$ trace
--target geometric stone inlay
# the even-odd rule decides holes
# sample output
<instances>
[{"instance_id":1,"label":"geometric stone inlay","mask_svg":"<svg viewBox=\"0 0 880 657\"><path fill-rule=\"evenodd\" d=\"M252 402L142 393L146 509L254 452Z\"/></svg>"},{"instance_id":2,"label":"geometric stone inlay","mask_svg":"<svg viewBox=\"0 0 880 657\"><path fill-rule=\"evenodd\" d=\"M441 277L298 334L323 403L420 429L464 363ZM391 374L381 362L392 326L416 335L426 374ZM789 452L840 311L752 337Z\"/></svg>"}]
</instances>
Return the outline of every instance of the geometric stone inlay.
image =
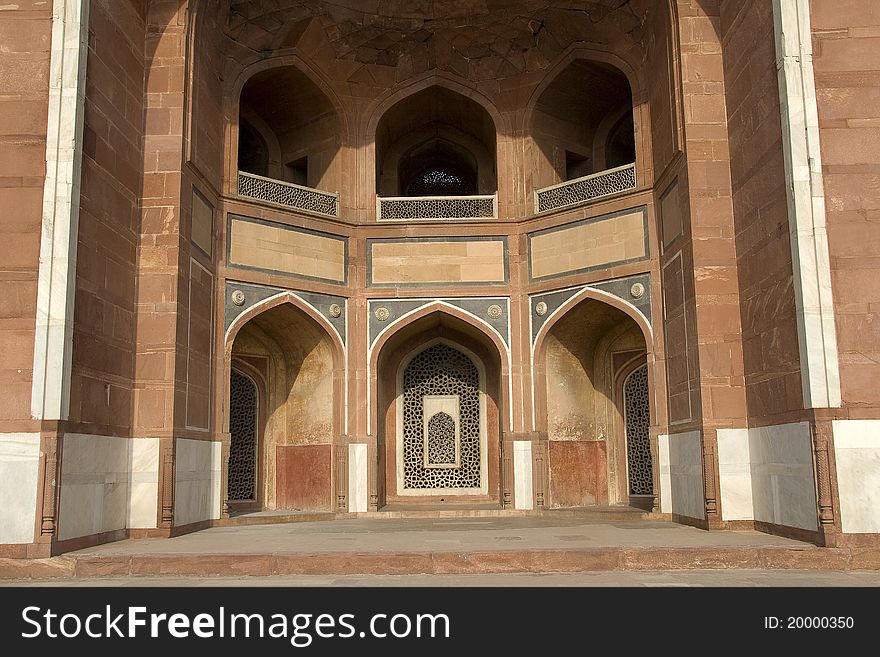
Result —
<instances>
[{"instance_id":1,"label":"geometric stone inlay","mask_svg":"<svg viewBox=\"0 0 880 657\"><path fill-rule=\"evenodd\" d=\"M634 306L642 313L649 324L651 324L651 307L650 274L638 274L633 276L606 281L593 283L589 285L548 292L535 295L530 298L534 315L532 321L532 339L533 343L549 317L564 304L573 297L588 289L593 289L610 294ZM639 297L635 299L631 293L634 284L641 284L644 293Z\"/></svg>"},{"instance_id":2,"label":"geometric stone inlay","mask_svg":"<svg viewBox=\"0 0 880 657\"><path fill-rule=\"evenodd\" d=\"M427 442L428 448L427 465L454 465L456 461L456 422L446 413L441 411L435 414L428 422Z\"/></svg>"},{"instance_id":3,"label":"geometric stone inlay","mask_svg":"<svg viewBox=\"0 0 880 657\"><path fill-rule=\"evenodd\" d=\"M444 344L437 344L424 350L411 361L404 371L403 382L403 488L412 490L451 489L472 489L481 487L480 405L479 392L479 373L473 362L464 354ZM426 463L436 458L447 464L455 464L455 423L448 413L434 414L425 427L423 405L425 396L458 396L460 463L459 467L426 467ZM429 434L429 455L425 458L425 428ZM432 429L436 432L433 447L430 438ZM451 434L452 458L449 460Z\"/></svg>"}]
</instances>

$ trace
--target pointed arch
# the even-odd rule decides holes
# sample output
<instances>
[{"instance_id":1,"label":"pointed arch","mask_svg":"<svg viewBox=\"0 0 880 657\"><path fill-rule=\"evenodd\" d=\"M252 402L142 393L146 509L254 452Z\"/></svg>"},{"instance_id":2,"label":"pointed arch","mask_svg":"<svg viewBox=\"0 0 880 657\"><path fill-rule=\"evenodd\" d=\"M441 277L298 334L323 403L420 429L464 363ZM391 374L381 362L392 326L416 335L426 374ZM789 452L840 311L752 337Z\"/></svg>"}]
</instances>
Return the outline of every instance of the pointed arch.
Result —
<instances>
[{"instance_id":1,"label":"pointed arch","mask_svg":"<svg viewBox=\"0 0 880 657\"><path fill-rule=\"evenodd\" d=\"M329 338L333 360L333 377L334 415L343 434L348 432L348 387L346 383L348 373L347 350L338 331L316 308L292 292L286 291L267 298L253 305L235 319L226 330L224 337L224 349L223 368L225 385L222 391L223 398L228 397L233 346L236 337L243 327L251 320L274 308L287 304L301 312ZM224 431L228 431L228 409L225 401L222 424Z\"/></svg>"},{"instance_id":2,"label":"pointed arch","mask_svg":"<svg viewBox=\"0 0 880 657\"><path fill-rule=\"evenodd\" d=\"M232 345L237 334L246 323L255 317L271 309L284 304L289 304L304 313L324 330L329 336L334 345L334 365L338 355L340 366L344 359L345 347L340 335L334 326L314 307L293 292L285 291L267 298L250 307L235 319L225 331L224 344L224 352L227 359L231 357Z\"/></svg>"},{"instance_id":3,"label":"pointed arch","mask_svg":"<svg viewBox=\"0 0 880 657\"><path fill-rule=\"evenodd\" d=\"M489 115L493 121L497 132L508 131L510 127L507 120L490 99L472 86L467 84L456 77L442 71L433 70L412 78L403 86L388 93L375 104L367 124L366 135L369 141L375 142L376 130L383 115L394 106L405 99L431 87L440 87L458 94L480 105Z\"/></svg>"},{"instance_id":4,"label":"pointed arch","mask_svg":"<svg viewBox=\"0 0 880 657\"><path fill-rule=\"evenodd\" d=\"M510 379L511 363L510 350L499 332L485 321L473 314L440 300L435 300L398 318L382 330L368 347L367 396L368 425L371 433L376 434L376 412L374 408L377 401L379 360L390 340L415 323L432 315L451 318L470 326L474 337L483 342L485 346L491 345L491 351L498 357L501 379L501 404L508 409L508 413L502 413L506 425L502 430L509 431L513 424L511 403L512 397L512 383Z\"/></svg>"},{"instance_id":5,"label":"pointed arch","mask_svg":"<svg viewBox=\"0 0 880 657\"><path fill-rule=\"evenodd\" d=\"M532 341L531 366L533 384L531 388L532 402L532 425L537 428L546 424L546 339L554 325L581 303L588 300L594 300L610 306L622 312L635 322L643 335L647 356L649 381L654 382L654 346L653 331L647 318L640 310L630 303L605 291L587 287L574 295L549 315Z\"/></svg>"}]
</instances>

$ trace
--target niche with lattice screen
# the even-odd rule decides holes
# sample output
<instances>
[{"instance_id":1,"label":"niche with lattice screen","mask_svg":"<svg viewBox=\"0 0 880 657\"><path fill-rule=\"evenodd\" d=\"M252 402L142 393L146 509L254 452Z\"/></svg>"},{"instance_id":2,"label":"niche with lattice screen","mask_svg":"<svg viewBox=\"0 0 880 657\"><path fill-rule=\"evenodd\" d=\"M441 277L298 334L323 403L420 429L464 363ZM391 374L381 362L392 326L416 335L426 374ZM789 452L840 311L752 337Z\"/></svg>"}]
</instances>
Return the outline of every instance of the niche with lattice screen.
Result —
<instances>
[{"instance_id":1,"label":"niche with lattice screen","mask_svg":"<svg viewBox=\"0 0 880 657\"><path fill-rule=\"evenodd\" d=\"M437 344L426 349L412 359L403 372L402 383L402 465L402 491L434 491L448 489L480 489L482 483L482 467L480 377L478 369L468 356L445 344Z\"/></svg>"}]
</instances>

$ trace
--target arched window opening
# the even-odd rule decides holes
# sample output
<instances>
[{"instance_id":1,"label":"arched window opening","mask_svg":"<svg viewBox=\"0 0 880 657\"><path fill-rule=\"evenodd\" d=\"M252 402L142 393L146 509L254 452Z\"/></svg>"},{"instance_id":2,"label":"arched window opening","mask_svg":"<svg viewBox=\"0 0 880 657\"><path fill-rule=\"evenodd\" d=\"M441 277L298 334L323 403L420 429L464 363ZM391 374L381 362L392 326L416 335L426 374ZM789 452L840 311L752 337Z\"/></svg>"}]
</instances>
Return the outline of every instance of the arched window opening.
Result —
<instances>
[{"instance_id":1,"label":"arched window opening","mask_svg":"<svg viewBox=\"0 0 880 657\"><path fill-rule=\"evenodd\" d=\"M294 66L283 66L262 71L251 77L242 88L239 112L239 170L286 182L322 189L333 189L338 186L334 173L334 162L341 145L339 118L329 98L307 75Z\"/></svg>"},{"instance_id":2,"label":"arched window opening","mask_svg":"<svg viewBox=\"0 0 880 657\"><path fill-rule=\"evenodd\" d=\"M475 364L466 354L440 342L426 349L417 355L404 369L402 379L403 416L402 421L403 437L403 489L428 492L437 490L478 489L482 486L482 463L485 458L481 438L483 405L480 399L480 374Z\"/></svg>"},{"instance_id":3,"label":"arched window opening","mask_svg":"<svg viewBox=\"0 0 880 657\"><path fill-rule=\"evenodd\" d=\"M411 196L461 196L494 194L497 189L495 156L496 150L496 130L492 118L482 106L467 97L443 87L436 86L425 89L403 99L386 111L379 121L376 133L377 194L386 197Z\"/></svg>"},{"instance_id":4,"label":"arched window opening","mask_svg":"<svg viewBox=\"0 0 880 657\"><path fill-rule=\"evenodd\" d=\"M400 162L398 174L403 195L408 196L455 196L472 195L477 193L477 175L475 158L463 149L442 140L435 140L409 151Z\"/></svg>"},{"instance_id":5,"label":"arched window opening","mask_svg":"<svg viewBox=\"0 0 880 657\"><path fill-rule=\"evenodd\" d=\"M547 165L545 181L548 185L571 180L635 162L635 158L632 90L625 75L615 67L604 63L585 60L575 60L560 72L541 94L532 117L532 133ZM551 167L555 175L549 175Z\"/></svg>"}]
</instances>

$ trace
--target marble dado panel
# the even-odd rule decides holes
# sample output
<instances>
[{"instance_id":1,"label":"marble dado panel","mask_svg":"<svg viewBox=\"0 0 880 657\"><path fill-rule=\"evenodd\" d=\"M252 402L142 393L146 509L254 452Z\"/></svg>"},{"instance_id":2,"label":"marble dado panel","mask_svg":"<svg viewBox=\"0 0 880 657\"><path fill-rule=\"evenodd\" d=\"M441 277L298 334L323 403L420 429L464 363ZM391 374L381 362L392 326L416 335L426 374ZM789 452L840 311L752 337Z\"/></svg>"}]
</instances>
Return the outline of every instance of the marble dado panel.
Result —
<instances>
[{"instance_id":1,"label":"marble dado panel","mask_svg":"<svg viewBox=\"0 0 880 657\"><path fill-rule=\"evenodd\" d=\"M534 506L533 471L532 442L528 441L513 441L514 488L514 501L516 510L532 510Z\"/></svg>"},{"instance_id":2,"label":"marble dado panel","mask_svg":"<svg viewBox=\"0 0 880 657\"><path fill-rule=\"evenodd\" d=\"M128 528L153 528L157 527L160 448L160 441L156 438L136 438L130 440L130 476L129 513Z\"/></svg>"},{"instance_id":3,"label":"marble dado panel","mask_svg":"<svg viewBox=\"0 0 880 657\"><path fill-rule=\"evenodd\" d=\"M159 440L154 438L130 438L81 434L65 434L63 441L63 454L61 466L61 484L58 537L62 540L129 528L156 528L157 522L159 463Z\"/></svg>"},{"instance_id":4,"label":"marble dado panel","mask_svg":"<svg viewBox=\"0 0 880 657\"><path fill-rule=\"evenodd\" d=\"M842 529L844 533L880 533L880 420L842 420L833 422L833 431Z\"/></svg>"},{"instance_id":5,"label":"marble dado panel","mask_svg":"<svg viewBox=\"0 0 880 657\"><path fill-rule=\"evenodd\" d=\"M647 208L643 208L600 216L528 234L529 250L529 274L531 280L537 281L648 259L649 253L647 222Z\"/></svg>"},{"instance_id":6,"label":"marble dado panel","mask_svg":"<svg viewBox=\"0 0 880 657\"><path fill-rule=\"evenodd\" d=\"M508 280L508 258L507 237L427 237L404 239L367 239L368 276L368 285L375 287L388 286L422 286L444 284L466 285L489 284L505 284Z\"/></svg>"},{"instance_id":7,"label":"marble dado panel","mask_svg":"<svg viewBox=\"0 0 880 657\"><path fill-rule=\"evenodd\" d=\"M353 512L367 512L369 491L368 480L368 444L349 444L348 473L348 511Z\"/></svg>"},{"instance_id":8,"label":"marble dado panel","mask_svg":"<svg viewBox=\"0 0 880 657\"><path fill-rule=\"evenodd\" d=\"M719 476L722 516L724 520L754 520L754 500L752 484L752 476L748 429L719 429L717 433Z\"/></svg>"},{"instance_id":9,"label":"marble dado panel","mask_svg":"<svg viewBox=\"0 0 880 657\"><path fill-rule=\"evenodd\" d=\"M290 226L265 220L230 214L228 222L228 244L227 261L231 266L339 284L347 283L347 260L348 240L344 237Z\"/></svg>"},{"instance_id":10,"label":"marble dado panel","mask_svg":"<svg viewBox=\"0 0 880 657\"><path fill-rule=\"evenodd\" d=\"M17 544L30 543L34 540L40 451L40 433L8 433L0 435L0 512L0 544Z\"/></svg>"},{"instance_id":11,"label":"marble dado panel","mask_svg":"<svg viewBox=\"0 0 880 657\"><path fill-rule=\"evenodd\" d=\"M658 436L659 448L661 503L661 512L702 520L705 516L705 506L703 482L701 436L700 431Z\"/></svg>"},{"instance_id":12,"label":"marble dado panel","mask_svg":"<svg viewBox=\"0 0 880 657\"><path fill-rule=\"evenodd\" d=\"M745 429L720 429L717 433L722 516L724 520L753 520L809 530L817 530L817 506L811 447L812 443L809 423L804 422Z\"/></svg>"},{"instance_id":13,"label":"marble dado panel","mask_svg":"<svg viewBox=\"0 0 880 657\"><path fill-rule=\"evenodd\" d=\"M61 486L59 512L58 539L63 540L123 529L127 527L130 471L129 456L130 440L126 438L77 434L66 434L63 439L63 455L61 461Z\"/></svg>"},{"instance_id":14,"label":"marble dado panel","mask_svg":"<svg viewBox=\"0 0 880 657\"><path fill-rule=\"evenodd\" d=\"M221 443L178 438L176 441L174 525L180 526L220 517L221 495Z\"/></svg>"}]
</instances>

